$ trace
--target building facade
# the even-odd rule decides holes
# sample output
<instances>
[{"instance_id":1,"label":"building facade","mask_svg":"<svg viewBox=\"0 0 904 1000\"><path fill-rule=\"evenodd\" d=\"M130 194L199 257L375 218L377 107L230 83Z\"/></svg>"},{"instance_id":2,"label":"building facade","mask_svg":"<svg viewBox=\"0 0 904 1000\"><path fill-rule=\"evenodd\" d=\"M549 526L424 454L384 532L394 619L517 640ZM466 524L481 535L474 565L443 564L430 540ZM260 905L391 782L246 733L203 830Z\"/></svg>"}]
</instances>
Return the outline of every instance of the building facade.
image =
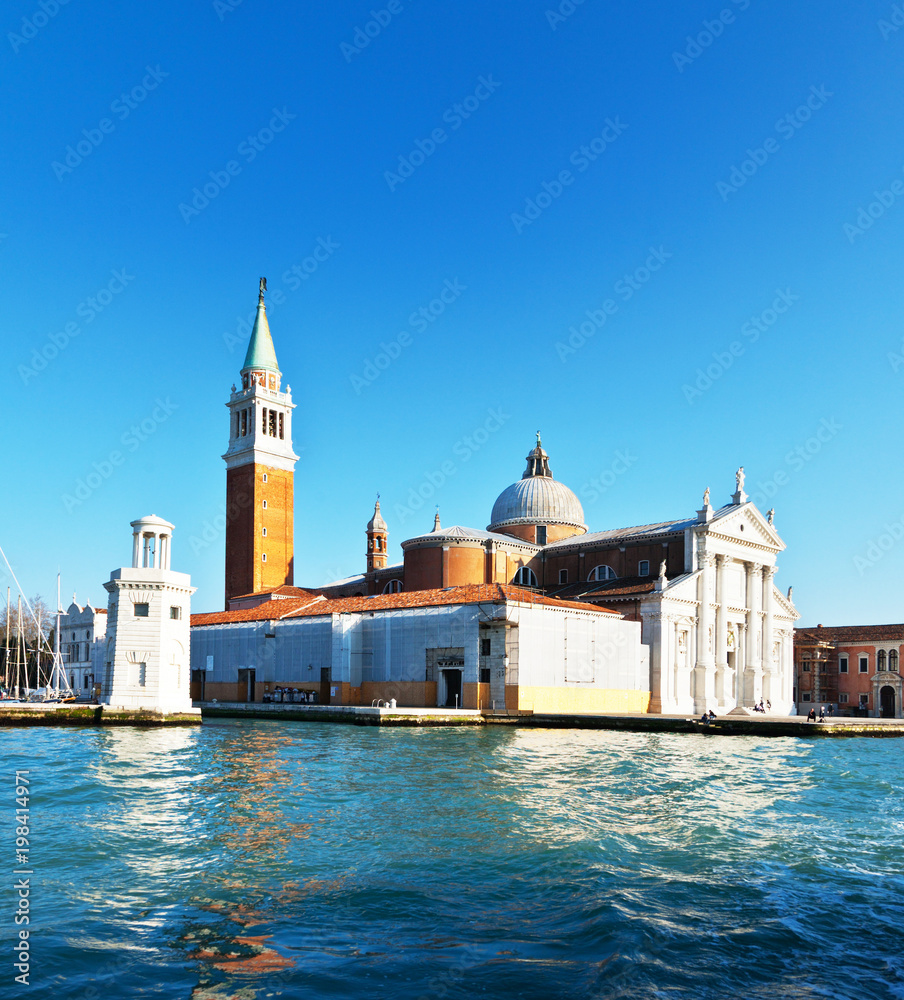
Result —
<instances>
[{"instance_id":1,"label":"building facade","mask_svg":"<svg viewBox=\"0 0 904 1000\"><path fill-rule=\"evenodd\" d=\"M60 616L60 652L71 688L79 697L94 695L96 685L102 682L106 646L107 608L93 608L90 603L82 607L73 600L65 614Z\"/></svg>"},{"instance_id":2,"label":"building facade","mask_svg":"<svg viewBox=\"0 0 904 1000\"><path fill-rule=\"evenodd\" d=\"M542 712L648 712L650 699L648 654L641 642L641 625L600 607L553 599L515 586L481 585L375 596L328 599L321 597L283 598L240 610L192 616L192 664L205 665L204 698L225 701L253 701L299 699L299 691L325 704L364 705L393 699L406 706Z\"/></svg>"},{"instance_id":3,"label":"building facade","mask_svg":"<svg viewBox=\"0 0 904 1000\"><path fill-rule=\"evenodd\" d=\"M830 708L836 714L873 717L902 718L902 697L901 658L904 653L904 624L801 628L795 629L795 697L798 714L806 714L812 709Z\"/></svg>"}]
</instances>

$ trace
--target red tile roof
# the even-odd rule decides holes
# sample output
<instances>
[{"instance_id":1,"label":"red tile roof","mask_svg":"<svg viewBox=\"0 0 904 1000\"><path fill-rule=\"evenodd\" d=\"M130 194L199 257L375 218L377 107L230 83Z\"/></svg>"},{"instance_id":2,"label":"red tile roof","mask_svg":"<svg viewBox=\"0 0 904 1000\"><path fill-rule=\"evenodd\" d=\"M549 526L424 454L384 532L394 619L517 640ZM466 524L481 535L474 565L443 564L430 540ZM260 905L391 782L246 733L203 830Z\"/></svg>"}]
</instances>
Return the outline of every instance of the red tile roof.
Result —
<instances>
[{"instance_id":1,"label":"red tile roof","mask_svg":"<svg viewBox=\"0 0 904 1000\"><path fill-rule=\"evenodd\" d=\"M889 624L885 625L836 626L795 628L795 640L798 644L812 642L832 642L844 645L854 645L862 643L881 642L904 642L904 624Z\"/></svg>"},{"instance_id":2,"label":"red tile roof","mask_svg":"<svg viewBox=\"0 0 904 1000\"><path fill-rule=\"evenodd\" d=\"M320 593L318 591L286 585L284 585L263 591L233 596L230 600L240 600L255 597L277 594L283 597L295 597L316 596Z\"/></svg>"},{"instance_id":3,"label":"red tile roof","mask_svg":"<svg viewBox=\"0 0 904 1000\"><path fill-rule=\"evenodd\" d=\"M485 584L432 590L404 592L366 597L352 597L314 600L296 599L270 601L252 608L236 611L195 614L191 616L191 626L200 626L241 622L316 616L334 614L462 604L516 602L613 614L619 614L596 605L572 601L561 601L524 588L498 584Z\"/></svg>"}]
</instances>

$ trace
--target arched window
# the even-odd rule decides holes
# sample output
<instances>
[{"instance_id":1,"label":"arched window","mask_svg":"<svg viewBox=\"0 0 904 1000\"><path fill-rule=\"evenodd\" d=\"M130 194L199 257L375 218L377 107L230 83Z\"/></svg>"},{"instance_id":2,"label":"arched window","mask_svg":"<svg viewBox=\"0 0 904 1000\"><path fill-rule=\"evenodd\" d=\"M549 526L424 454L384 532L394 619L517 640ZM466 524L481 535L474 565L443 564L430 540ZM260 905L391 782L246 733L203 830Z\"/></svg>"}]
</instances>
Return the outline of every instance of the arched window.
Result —
<instances>
[{"instance_id":1,"label":"arched window","mask_svg":"<svg viewBox=\"0 0 904 1000\"><path fill-rule=\"evenodd\" d=\"M888 670L898 672L898 654L897 650L891 650L888 654Z\"/></svg>"},{"instance_id":2,"label":"arched window","mask_svg":"<svg viewBox=\"0 0 904 1000\"><path fill-rule=\"evenodd\" d=\"M403 588L400 580L390 580L385 586L383 590L383 594L392 594L401 592Z\"/></svg>"},{"instance_id":3,"label":"arched window","mask_svg":"<svg viewBox=\"0 0 904 1000\"><path fill-rule=\"evenodd\" d=\"M879 650L877 653L877 671L884 671L886 668L886 650Z\"/></svg>"},{"instance_id":4,"label":"arched window","mask_svg":"<svg viewBox=\"0 0 904 1000\"><path fill-rule=\"evenodd\" d=\"M597 565L590 573L588 577L588 581L604 581L617 579L615 572L607 565Z\"/></svg>"},{"instance_id":5,"label":"arched window","mask_svg":"<svg viewBox=\"0 0 904 1000\"><path fill-rule=\"evenodd\" d=\"M517 585L532 587L538 587L538 583L537 578L533 571L527 567L520 567L515 576L513 582Z\"/></svg>"}]
</instances>

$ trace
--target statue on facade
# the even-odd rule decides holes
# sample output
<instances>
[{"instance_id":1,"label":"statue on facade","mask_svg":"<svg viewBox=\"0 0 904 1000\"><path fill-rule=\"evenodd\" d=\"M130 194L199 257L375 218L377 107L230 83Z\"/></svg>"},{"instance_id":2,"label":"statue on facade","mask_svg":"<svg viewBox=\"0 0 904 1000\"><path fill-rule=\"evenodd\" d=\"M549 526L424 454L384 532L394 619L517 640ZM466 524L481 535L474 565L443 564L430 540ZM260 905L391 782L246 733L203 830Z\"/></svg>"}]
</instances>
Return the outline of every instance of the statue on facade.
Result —
<instances>
[{"instance_id":1,"label":"statue on facade","mask_svg":"<svg viewBox=\"0 0 904 1000\"><path fill-rule=\"evenodd\" d=\"M744 467L740 466L736 473L736 478L737 492L742 492L743 490L745 478Z\"/></svg>"},{"instance_id":2,"label":"statue on facade","mask_svg":"<svg viewBox=\"0 0 904 1000\"><path fill-rule=\"evenodd\" d=\"M711 488L707 487L704 492L703 497L703 503L704 507L709 506L710 504L710 489Z\"/></svg>"},{"instance_id":3,"label":"statue on facade","mask_svg":"<svg viewBox=\"0 0 904 1000\"><path fill-rule=\"evenodd\" d=\"M789 586L787 594L787 598L790 602L793 598L793 586Z\"/></svg>"},{"instance_id":4,"label":"statue on facade","mask_svg":"<svg viewBox=\"0 0 904 1000\"><path fill-rule=\"evenodd\" d=\"M659 578L666 578L667 560L663 559L660 564L659 573Z\"/></svg>"},{"instance_id":5,"label":"statue on facade","mask_svg":"<svg viewBox=\"0 0 904 1000\"><path fill-rule=\"evenodd\" d=\"M773 525L775 513L775 509L771 508L767 513L767 520L769 525Z\"/></svg>"}]
</instances>

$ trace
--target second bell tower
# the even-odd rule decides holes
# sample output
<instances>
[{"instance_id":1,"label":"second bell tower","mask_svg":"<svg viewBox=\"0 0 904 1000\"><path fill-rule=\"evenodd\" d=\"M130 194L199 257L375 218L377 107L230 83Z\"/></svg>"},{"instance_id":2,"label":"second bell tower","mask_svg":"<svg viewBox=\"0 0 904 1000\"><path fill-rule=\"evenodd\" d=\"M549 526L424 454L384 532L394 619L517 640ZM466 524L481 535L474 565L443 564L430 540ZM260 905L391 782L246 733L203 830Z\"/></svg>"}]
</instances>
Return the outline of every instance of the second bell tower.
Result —
<instances>
[{"instance_id":1,"label":"second bell tower","mask_svg":"<svg viewBox=\"0 0 904 1000\"><path fill-rule=\"evenodd\" d=\"M227 607L230 598L294 583L293 479L295 462L299 459L292 449L291 416L294 408L289 387L281 392L281 376L265 310L266 279L261 278L257 314L241 373L241 387L234 386L227 406L230 412L229 450L223 455L227 468L226 553L225 595Z\"/></svg>"}]
</instances>

